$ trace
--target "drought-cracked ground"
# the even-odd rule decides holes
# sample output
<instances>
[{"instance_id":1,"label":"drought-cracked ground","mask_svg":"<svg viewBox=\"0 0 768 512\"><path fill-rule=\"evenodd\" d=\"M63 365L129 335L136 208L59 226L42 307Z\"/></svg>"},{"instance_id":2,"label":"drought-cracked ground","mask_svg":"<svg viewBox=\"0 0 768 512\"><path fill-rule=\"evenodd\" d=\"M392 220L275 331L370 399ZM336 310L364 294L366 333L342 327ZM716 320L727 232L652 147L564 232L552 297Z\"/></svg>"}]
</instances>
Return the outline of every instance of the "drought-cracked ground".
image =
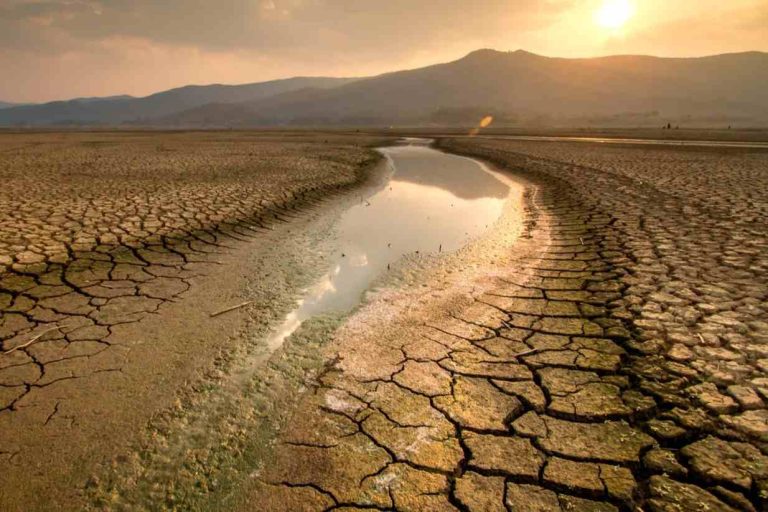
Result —
<instances>
[{"instance_id":1,"label":"drought-cracked ground","mask_svg":"<svg viewBox=\"0 0 768 512\"><path fill-rule=\"evenodd\" d=\"M209 320L193 321L192 309L202 317L233 303L231 298L216 296L216 282L190 304L178 302L195 282L216 271L221 282L228 280L227 271L216 268L233 248L253 241L277 223L287 222L325 197L359 184L378 157L368 148L375 139L329 135L218 133L7 133L0 136L0 465L0 509L49 509L52 501L65 508L99 458L141 428L158 405L152 398L165 394L172 400L179 382L196 378L187 371L201 361L200 367L210 366L214 348L227 340L227 330ZM209 339L204 346L194 337L199 333ZM158 318L152 326L143 321L149 317ZM228 301L206 303L206 298Z\"/></svg>"},{"instance_id":2,"label":"drought-cracked ground","mask_svg":"<svg viewBox=\"0 0 768 512\"><path fill-rule=\"evenodd\" d=\"M603 146L595 144L458 138L439 141L443 149L487 160L522 180L525 212L516 212L514 198L492 231L456 254L414 259L401 269L408 279L387 281L338 331L322 350L327 362L316 374L313 369L272 450L223 503L226 510L666 511L762 511L768 506L768 199L768 151ZM53 496L59 508L78 509L85 477L110 472L92 467L104 457L127 466L125 439L148 423L154 411L173 407L174 390L194 377L187 366L208 367L216 344L243 342L208 313L237 302L200 275L238 282L255 270L232 267L226 256L262 240L264 229L293 217L320 198L360 182L375 139L342 136L238 134L99 134L4 135L0 140L0 312L0 462L0 509L50 510ZM120 499L120 488L95 502L101 508L141 509ZM204 497L216 476L201 458L198 491ZM152 460L173 474L190 470L162 452ZM152 496L152 509L187 507Z\"/></svg>"},{"instance_id":3,"label":"drought-cracked ground","mask_svg":"<svg viewBox=\"0 0 768 512\"><path fill-rule=\"evenodd\" d=\"M595 144L517 142L474 138L439 141L442 148L488 160L528 181L526 227L506 261L498 256L493 273L486 267L460 269L463 280L401 298L397 294L377 298L353 318L329 348L335 358L293 415L271 459L260 469L240 505L245 510L334 510L593 511L761 511L768 507L768 303L768 200L768 153L733 150L603 147Z\"/></svg>"},{"instance_id":4,"label":"drought-cracked ground","mask_svg":"<svg viewBox=\"0 0 768 512\"><path fill-rule=\"evenodd\" d=\"M368 151L343 146L343 142L296 137L296 141L280 138L216 135L39 135L5 135L0 142L0 220L0 339L3 356L0 363L0 412L23 408L27 395L63 379L74 378L97 358L109 358L111 327L136 321L187 290L197 263L211 263L211 255L220 251L227 241L248 239L278 221L286 221L302 206L334 189L356 183L359 169L372 157Z\"/></svg>"}]
</instances>

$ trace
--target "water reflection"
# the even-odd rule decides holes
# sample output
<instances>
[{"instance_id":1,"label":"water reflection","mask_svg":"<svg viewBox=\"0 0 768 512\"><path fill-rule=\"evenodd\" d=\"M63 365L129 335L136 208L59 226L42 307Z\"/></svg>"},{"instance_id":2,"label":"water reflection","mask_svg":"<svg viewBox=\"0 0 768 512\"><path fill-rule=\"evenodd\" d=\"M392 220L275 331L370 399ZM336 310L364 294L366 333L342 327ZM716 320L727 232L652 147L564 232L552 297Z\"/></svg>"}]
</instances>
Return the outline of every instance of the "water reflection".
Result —
<instances>
[{"instance_id":1,"label":"water reflection","mask_svg":"<svg viewBox=\"0 0 768 512\"><path fill-rule=\"evenodd\" d=\"M425 146L410 145L381 149L395 170L390 182L381 190L344 213L337 226L340 249L336 255L330 271L315 285L307 291L295 310L288 315L283 324L268 340L269 347L274 350L307 319L321 313L334 311L345 312L355 307L372 281L406 253L433 253L456 250L484 231L500 216L508 187L472 160L442 153Z\"/></svg>"},{"instance_id":2,"label":"water reflection","mask_svg":"<svg viewBox=\"0 0 768 512\"><path fill-rule=\"evenodd\" d=\"M441 154L425 146L403 146L385 150L393 159L397 158L395 181L412 183L440 188L459 198L466 199L494 198L503 199L508 194L508 188L492 175L484 171L475 163L451 155L441 155L446 158L439 158ZM439 162L434 161L438 158Z\"/></svg>"}]
</instances>

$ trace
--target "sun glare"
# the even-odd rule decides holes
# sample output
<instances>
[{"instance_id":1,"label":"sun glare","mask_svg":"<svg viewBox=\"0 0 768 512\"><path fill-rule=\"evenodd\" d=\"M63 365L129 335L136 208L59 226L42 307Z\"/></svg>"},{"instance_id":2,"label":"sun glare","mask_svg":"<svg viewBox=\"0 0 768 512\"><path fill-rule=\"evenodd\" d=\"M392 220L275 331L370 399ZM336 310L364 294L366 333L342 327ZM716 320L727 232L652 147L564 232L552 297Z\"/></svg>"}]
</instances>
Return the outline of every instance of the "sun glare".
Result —
<instances>
[{"instance_id":1,"label":"sun glare","mask_svg":"<svg viewBox=\"0 0 768 512\"><path fill-rule=\"evenodd\" d=\"M634 14L634 8L633 3L629 0L604 0L603 5L595 12L595 19L598 24L604 27L614 29L622 27Z\"/></svg>"}]
</instances>

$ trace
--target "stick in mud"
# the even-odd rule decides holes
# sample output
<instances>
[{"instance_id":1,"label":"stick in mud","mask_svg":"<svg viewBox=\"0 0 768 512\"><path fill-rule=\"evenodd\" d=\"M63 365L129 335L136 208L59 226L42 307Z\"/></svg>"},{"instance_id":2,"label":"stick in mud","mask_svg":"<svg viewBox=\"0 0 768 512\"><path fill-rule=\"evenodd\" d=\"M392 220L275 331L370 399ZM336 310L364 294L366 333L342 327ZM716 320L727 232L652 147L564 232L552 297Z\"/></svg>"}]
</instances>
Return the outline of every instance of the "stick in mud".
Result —
<instances>
[{"instance_id":1,"label":"stick in mud","mask_svg":"<svg viewBox=\"0 0 768 512\"><path fill-rule=\"evenodd\" d=\"M539 352L540 348L535 348L512 355L514 358L523 357L521 356L531 355L535 353Z\"/></svg>"},{"instance_id":2,"label":"stick in mud","mask_svg":"<svg viewBox=\"0 0 768 512\"><path fill-rule=\"evenodd\" d=\"M1 353L5 355L12 353L17 350L25 348L31 345L41 339L45 335L51 332L59 330L63 327L58 326L57 327L53 327L46 330L40 333L25 343L12 348Z\"/></svg>"},{"instance_id":3,"label":"stick in mud","mask_svg":"<svg viewBox=\"0 0 768 512\"><path fill-rule=\"evenodd\" d=\"M211 318L219 316L226 313L230 312L248 305L252 303L254 301L247 301L240 304L233 306L227 308L211 314L210 316Z\"/></svg>"}]
</instances>

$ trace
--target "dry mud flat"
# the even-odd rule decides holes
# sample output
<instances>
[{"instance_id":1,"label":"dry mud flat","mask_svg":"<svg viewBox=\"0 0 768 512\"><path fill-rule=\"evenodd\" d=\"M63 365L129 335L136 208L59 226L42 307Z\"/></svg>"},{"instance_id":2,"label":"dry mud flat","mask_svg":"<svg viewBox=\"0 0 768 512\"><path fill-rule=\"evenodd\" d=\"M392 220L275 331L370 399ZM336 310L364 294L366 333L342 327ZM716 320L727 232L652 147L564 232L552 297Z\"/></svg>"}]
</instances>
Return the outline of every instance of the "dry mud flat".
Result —
<instances>
[{"instance_id":1,"label":"dry mud flat","mask_svg":"<svg viewBox=\"0 0 768 512\"><path fill-rule=\"evenodd\" d=\"M380 140L332 135L218 133L5 133L0 136L0 409L0 510L81 509L85 479L94 473L96 464L123 449L156 412L174 405L180 385L197 380L237 332L231 315L211 320L210 313L240 301L241 276L266 272L260 278L271 302L290 301L290 280L303 284L297 271L282 280L268 275L270 268L242 269L253 247L276 225L284 225L328 196L361 184L378 155L367 148Z\"/></svg>"},{"instance_id":2,"label":"dry mud flat","mask_svg":"<svg viewBox=\"0 0 768 512\"><path fill-rule=\"evenodd\" d=\"M222 318L212 322L209 312L239 301L237 282L253 282L267 301L290 303L290 293L267 294L264 290L288 285L255 269L277 259L281 234L262 228L318 229L302 220L294 206L356 183L371 154L356 145L375 141L321 136L270 137L244 134L67 135L4 137L1 174L12 178L3 217L25 222L2 238L11 256L1 283L11 302L3 306L3 350L10 350L45 332L37 342L0 357L0 390L11 398L1 414L0 509L78 509L85 496L104 509L299 510L731 511L765 509L768 488L767 443L766 201L768 154L760 152L603 147L597 145L460 139L441 141L443 148L492 161L524 181L511 189L506 211L490 232L455 254L412 259L339 329L317 359L293 375L306 389L295 408L262 410L283 415L285 427L274 446L223 499L208 500L227 473L210 464L211 453L177 444L177 432L237 431L217 446L218 454L245 453L235 440L259 437L245 416L259 414L248 395L236 408L224 401L221 423L180 413L163 429L150 430L152 452L129 453L128 440L160 410L176 407L174 390L218 359L219 347L242 342L280 314L253 308L243 334ZM126 165L126 154L145 164L142 182L128 168L113 182L95 159ZM55 200L62 171L77 192L67 202L72 217L62 221ZM276 355L276 373L296 371L289 361L307 361L305 349ZM197 400L180 409L203 409L221 394L197 389ZM37 158L48 181L38 181L19 171ZM134 208L140 220L115 221L109 214ZM195 492L162 483L182 476ZM114 468L93 469L93 462L114 456ZM234 204L239 205L224 219L214 217ZM252 260L254 243L265 254ZM30 200L49 207L26 209ZM98 239L109 231L118 242ZM74 235L85 231L84 248ZM61 331L44 331L69 321ZM76 298L80 309L65 309Z\"/></svg>"},{"instance_id":3,"label":"dry mud flat","mask_svg":"<svg viewBox=\"0 0 768 512\"><path fill-rule=\"evenodd\" d=\"M435 266L423 283L382 292L348 321L327 349L336 364L320 375L313 392L304 397L274 453L238 503L241 510L364 510L562 511L761 511L768 507L768 305L768 199L768 152L733 150L601 147L597 145L459 139L440 141L442 148L492 161L528 181L525 228L519 235L502 221L493 234L441 270Z\"/></svg>"}]
</instances>

